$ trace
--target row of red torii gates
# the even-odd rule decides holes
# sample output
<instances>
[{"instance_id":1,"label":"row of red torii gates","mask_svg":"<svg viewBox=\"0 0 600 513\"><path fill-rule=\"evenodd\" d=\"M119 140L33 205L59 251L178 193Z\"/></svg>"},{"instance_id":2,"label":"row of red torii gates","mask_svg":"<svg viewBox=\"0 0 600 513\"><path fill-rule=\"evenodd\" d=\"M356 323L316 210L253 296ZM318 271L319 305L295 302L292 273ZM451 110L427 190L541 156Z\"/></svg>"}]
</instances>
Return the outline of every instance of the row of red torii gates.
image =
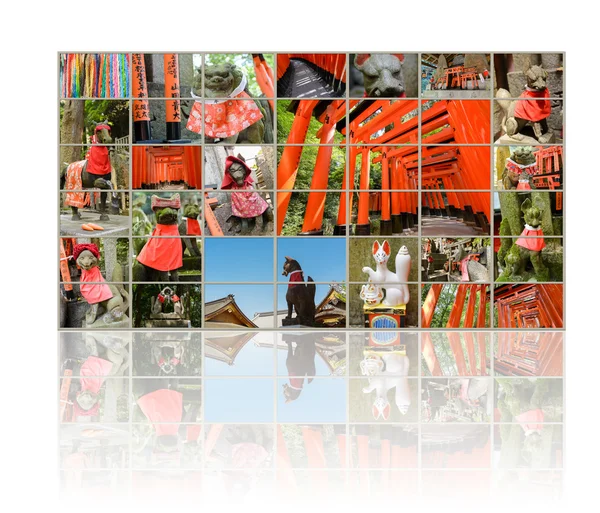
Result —
<instances>
[{"instance_id":1,"label":"row of red torii gates","mask_svg":"<svg viewBox=\"0 0 600 513\"><path fill-rule=\"evenodd\" d=\"M327 186L335 132L340 132L345 138L339 145L345 145L348 137L351 144L343 183L354 185L358 156L361 155L356 228L356 235L370 235L369 211L371 202L369 188L371 162L381 162L382 171L379 206L381 213L381 235L401 233L403 229L410 227L418 212L418 197L410 192L418 189L418 172L420 159L422 178L422 207L439 212L463 213L462 218L480 225L489 223L490 203L489 194L475 194L467 191L490 189L490 149L484 146L457 146L464 145L490 144L490 101L471 100L438 101L421 112L421 127L419 131L418 100L351 100L349 104L350 112L346 115L346 100L300 100L292 102L290 108L296 111L287 142L278 166L278 234L280 234L291 197L309 125L313 115L322 125L317 134L321 145L318 151L302 228L302 234L321 235L322 231ZM344 235L352 210L354 198L353 194L347 199L347 192L341 192L334 235ZM419 134L423 134L421 156L418 151ZM465 191L460 193L452 192L459 189Z\"/></svg>"}]
</instances>

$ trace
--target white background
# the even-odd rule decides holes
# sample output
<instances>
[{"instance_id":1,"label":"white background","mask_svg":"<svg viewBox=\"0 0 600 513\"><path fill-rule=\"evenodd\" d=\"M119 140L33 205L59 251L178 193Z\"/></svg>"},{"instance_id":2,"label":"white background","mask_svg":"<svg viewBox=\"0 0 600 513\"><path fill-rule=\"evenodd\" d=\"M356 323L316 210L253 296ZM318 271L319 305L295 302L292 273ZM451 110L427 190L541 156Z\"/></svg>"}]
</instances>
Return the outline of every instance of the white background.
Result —
<instances>
[{"instance_id":1,"label":"white background","mask_svg":"<svg viewBox=\"0 0 600 513\"><path fill-rule=\"evenodd\" d=\"M444 2L429 0L417 2L295 2L218 2L96 2L4 2L2 9L1 158L0 258L2 265L0 323L1 411L2 505L11 511L64 509L58 502L57 441L56 223L57 59L58 51L401 51L455 52L476 51L566 51L565 126L566 153L565 196L567 266L566 345L566 499L550 508L557 511L578 506L593 510L598 507L599 383L598 375L600 335L598 225L600 221L600 122L600 94L597 11L579 2ZM430 498L418 506L420 510L483 511L487 510L534 511L538 506L507 500L473 501L466 497L459 502L441 504ZM80 510L123 510L128 503L108 504L82 499ZM374 504L363 507L370 511L378 508ZM150 500L160 492L148 491ZM267 496L264 509L270 509Z\"/></svg>"}]
</instances>

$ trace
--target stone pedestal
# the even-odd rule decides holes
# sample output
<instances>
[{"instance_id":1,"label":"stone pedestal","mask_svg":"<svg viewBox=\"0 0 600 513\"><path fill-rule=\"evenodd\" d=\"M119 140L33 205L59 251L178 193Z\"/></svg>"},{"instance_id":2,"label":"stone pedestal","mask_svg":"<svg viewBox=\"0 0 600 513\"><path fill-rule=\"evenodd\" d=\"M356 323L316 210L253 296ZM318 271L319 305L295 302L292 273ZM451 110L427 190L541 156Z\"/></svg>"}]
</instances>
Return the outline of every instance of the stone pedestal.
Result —
<instances>
[{"instance_id":1,"label":"stone pedestal","mask_svg":"<svg viewBox=\"0 0 600 513\"><path fill-rule=\"evenodd\" d=\"M365 327L373 329L380 328L396 328L405 327L406 323L405 319L406 315L406 305L386 306L382 304L372 306L364 304L363 309L365 320Z\"/></svg>"},{"instance_id":2,"label":"stone pedestal","mask_svg":"<svg viewBox=\"0 0 600 513\"><path fill-rule=\"evenodd\" d=\"M191 328L191 321L184 319L154 319L146 321L146 328Z\"/></svg>"}]
</instances>

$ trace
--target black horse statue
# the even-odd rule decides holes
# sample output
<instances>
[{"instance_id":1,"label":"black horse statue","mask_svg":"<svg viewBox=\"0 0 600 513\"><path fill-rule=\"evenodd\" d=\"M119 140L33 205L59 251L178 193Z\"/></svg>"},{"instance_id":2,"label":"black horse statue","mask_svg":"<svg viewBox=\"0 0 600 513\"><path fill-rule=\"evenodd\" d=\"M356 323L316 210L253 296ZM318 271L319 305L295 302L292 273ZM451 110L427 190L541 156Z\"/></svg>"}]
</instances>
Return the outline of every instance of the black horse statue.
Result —
<instances>
[{"instance_id":1,"label":"black horse statue","mask_svg":"<svg viewBox=\"0 0 600 513\"><path fill-rule=\"evenodd\" d=\"M104 191L113 189L111 178L112 169L110 155L108 146L113 142L110 131L110 126L105 122L96 124L91 141L92 145L86 155L85 160L79 161L66 165L61 174L61 178L67 191L65 205L71 207L72 213L72 220L81 220L81 216L78 210L87 204L85 189L101 189L99 208L101 221L109 220L107 213L107 192Z\"/></svg>"}]
</instances>

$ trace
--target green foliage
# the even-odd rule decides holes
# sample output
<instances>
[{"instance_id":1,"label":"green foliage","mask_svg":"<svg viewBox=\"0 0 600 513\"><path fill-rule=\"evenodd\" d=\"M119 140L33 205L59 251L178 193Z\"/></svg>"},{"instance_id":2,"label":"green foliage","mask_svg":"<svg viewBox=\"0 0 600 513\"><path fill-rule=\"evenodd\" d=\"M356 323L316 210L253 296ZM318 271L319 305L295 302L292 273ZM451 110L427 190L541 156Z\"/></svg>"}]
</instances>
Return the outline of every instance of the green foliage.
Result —
<instances>
[{"instance_id":1,"label":"green foliage","mask_svg":"<svg viewBox=\"0 0 600 513\"><path fill-rule=\"evenodd\" d=\"M254 67L253 59L251 54L211 54L206 56L206 60L205 65L225 64L226 63L233 64L244 72L248 80L248 88L249 92L252 97L260 97L264 95L258 84ZM262 54L265 60L272 70L274 69L274 56L271 54Z\"/></svg>"},{"instance_id":2,"label":"green foliage","mask_svg":"<svg viewBox=\"0 0 600 513\"><path fill-rule=\"evenodd\" d=\"M278 143L283 144L287 143L287 142L295 116L294 112L289 112L288 110L292 101L290 100L281 100L277 102L277 139ZM305 144L320 144L320 138L316 135L322 125L318 120L312 117L310 121L305 140ZM334 137L334 143L338 144L342 142L343 138L342 134L336 131ZM345 156L345 148L341 151L343 151Z\"/></svg>"}]
</instances>

